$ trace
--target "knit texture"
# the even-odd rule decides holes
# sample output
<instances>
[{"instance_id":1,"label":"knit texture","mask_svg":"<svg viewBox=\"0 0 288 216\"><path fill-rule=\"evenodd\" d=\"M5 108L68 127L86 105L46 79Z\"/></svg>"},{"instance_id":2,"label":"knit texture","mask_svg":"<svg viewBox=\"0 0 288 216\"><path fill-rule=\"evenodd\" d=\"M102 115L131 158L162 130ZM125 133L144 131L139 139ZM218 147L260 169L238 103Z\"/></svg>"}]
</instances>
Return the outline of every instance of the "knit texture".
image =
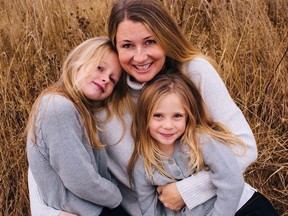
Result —
<instances>
[{"instance_id":1,"label":"knit texture","mask_svg":"<svg viewBox=\"0 0 288 216\"><path fill-rule=\"evenodd\" d=\"M216 191L216 195L202 204L190 210L186 207L180 212L175 212L166 208L158 201L156 187L154 186L165 185L174 181L170 178L161 175L155 168L153 171L154 178L151 176L147 176L142 158L139 158L136 164L133 175L140 206L143 216L157 215L158 216L172 215L177 216L184 215L188 216L201 215L226 216L231 216L235 215L241 196L246 198L245 203L251 196L247 198L244 188L244 180L235 156L231 150L230 146L203 134L198 134L200 142L200 147L205 165L209 168L209 174ZM169 158L163 158L163 165L170 176L178 181L189 176L197 176L188 166L190 160L188 147L185 143L181 146L177 141L173 156ZM198 187L198 185L193 185L193 187Z\"/></svg>"},{"instance_id":2,"label":"knit texture","mask_svg":"<svg viewBox=\"0 0 288 216\"><path fill-rule=\"evenodd\" d=\"M36 144L34 142L33 136L28 136L27 145L27 153L29 165L32 173L39 188L39 194L48 205L56 209L63 210L79 215L92 216L96 216L100 214L102 210L102 206L106 206L110 208L115 208L120 204L122 197L119 190L116 185L111 182L107 164L107 155L105 149L94 149L88 141L81 117L71 101L64 97L59 95L47 95L41 100L40 109L37 117Z\"/></svg>"}]
</instances>

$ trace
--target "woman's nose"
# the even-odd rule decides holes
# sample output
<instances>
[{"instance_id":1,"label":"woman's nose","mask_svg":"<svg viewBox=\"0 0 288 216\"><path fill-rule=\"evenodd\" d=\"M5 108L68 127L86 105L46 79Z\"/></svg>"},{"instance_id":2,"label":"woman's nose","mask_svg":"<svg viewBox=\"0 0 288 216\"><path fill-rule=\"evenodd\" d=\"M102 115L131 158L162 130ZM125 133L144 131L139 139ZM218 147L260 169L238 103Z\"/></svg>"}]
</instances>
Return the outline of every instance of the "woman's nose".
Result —
<instances>
[{"instance_id":1,"label":"woman's nose","mask_svg":"<svg viewBox=\"0 0 288 216\"><path fill-rule=\"evenodd\" d=\"M135 54L134 52L133 60L138 63L142 63L142 62L146 61L147 57L147 55L144 51L143 48L137 48Z\"/></svg>"}]
</instances>

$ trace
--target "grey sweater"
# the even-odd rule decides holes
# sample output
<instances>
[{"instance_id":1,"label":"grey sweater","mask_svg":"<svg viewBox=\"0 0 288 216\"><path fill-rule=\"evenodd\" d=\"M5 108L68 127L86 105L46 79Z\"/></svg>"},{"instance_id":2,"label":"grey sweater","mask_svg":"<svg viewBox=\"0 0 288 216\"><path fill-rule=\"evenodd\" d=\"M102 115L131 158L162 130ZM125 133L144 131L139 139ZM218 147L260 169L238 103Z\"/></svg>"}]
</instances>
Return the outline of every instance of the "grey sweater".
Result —
<instances>
[{"instance_id":1,"label":"grey sweater","mask_svg":"<svg viewBox=\"0 0 288 216\"><path fill-rule=\"evenodd\" d=\"M39 112L37 118L36 145L34 145L31 133L28 137L27 144L27 154L30 168L37 184L41 196L46 204L56 209L61 209L82 216L96 216L100 214L103 206L114 208L120 204L122 197L119 190L115 184L110 181L110 177L107 166L107 155L105 149L97 150L93 149L89 143L86 136L84 127L82 126L81 117L71 101L64 97L59 95L47 95L42 99Z\"/></svg>"},{"instance_id":2,"label":"grey sweater","mask_svg":"<svg viewBox=\"0 0 288 216\"><path fill-rule=\"evenodd\" d=\"M166 208L158 200L157 192L155 186L164 185L173 182L173 180L160 174L157 169L153 169L154 179L145 172L143 160L139 158L136 164L133 175L136 189L138 196L139 203L143 216L174 216L179 215L192 216L196 215L201 216L211 215L216 216L234 216L236 212L244 187L244 181L241 170L229 146L209 137L205 135L201 135L200 140L201 144L200 146L205 164L210 168L209 173L213 184L216 188L216 195L202 204L189 210L186 206L181 212L175 212ZM193 173L193 170L188 167L189 159L188 145L180 146L179 143L176 143L174 154L171 158L163 158L165 170L177 181L179 181L192 175L198 175ZM197 183L196 185L191 185L191 187L197 187Z\"/></svg>"}]
</instances>

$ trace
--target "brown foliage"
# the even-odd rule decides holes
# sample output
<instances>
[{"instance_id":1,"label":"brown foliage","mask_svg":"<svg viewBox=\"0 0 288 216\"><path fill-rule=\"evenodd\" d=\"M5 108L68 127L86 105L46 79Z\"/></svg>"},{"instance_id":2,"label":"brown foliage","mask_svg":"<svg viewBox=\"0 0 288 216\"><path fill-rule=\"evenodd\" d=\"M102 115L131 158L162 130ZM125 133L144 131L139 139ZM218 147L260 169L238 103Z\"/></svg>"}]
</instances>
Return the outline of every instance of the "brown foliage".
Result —
<instances>
[{"instance_id":1,"label":"brown foliage","mask_svg":"<svg viewBox=\"0 0 288 216\"><path fill-rule=\"evenodd\" d=\"M257 161L249 167L245 174L246 180L269 198L282 216L288 215L288 191L287 187L288 161L287 105L288 31L288 0L267 0L263 1L249 0L204 1L200 0L162 0L193 43L204 52L216 59L222 69L221 75L234 99L245 115L255 135L259 151L259 156ZM40 0L36 1L28 0L0 0L0 98L1 102L0 109L1 117L0 134L1 138L0 159L1 163L0 172L0 214L4 216L13 215L30 215L29 198L27 183L27 176L26 141L23 133L30 108L33 102L41 90L58 78L61 64L67 53L77 44L90 37L106 34L107 17L110 1L82 1Z\"/></svg>"}]
</instances>

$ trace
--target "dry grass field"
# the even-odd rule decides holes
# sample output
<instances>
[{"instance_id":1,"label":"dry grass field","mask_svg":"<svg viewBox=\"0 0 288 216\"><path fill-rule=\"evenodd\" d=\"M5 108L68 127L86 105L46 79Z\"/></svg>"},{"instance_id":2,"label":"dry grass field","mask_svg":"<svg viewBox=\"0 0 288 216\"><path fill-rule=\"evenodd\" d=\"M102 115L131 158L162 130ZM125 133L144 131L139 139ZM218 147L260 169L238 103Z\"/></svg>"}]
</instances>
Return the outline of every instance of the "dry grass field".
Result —
<instances>
[{"instance_id":1,"label":"dry grass field","mask_svg":"<svg viewBox=\"0 0 288 216\"><path fill-rule=\"evenodd\" d=\"M288 0L162 0L163 4L169 9L190 40L194 44L205 53L216 59L222 69L220 73L228 88L233 98L245 115L255 135L259 152L259 156L256 162L249 167L245 173L246 180L269 198L282 216L288 216L288 103L287 99L288 89ZM0 0L0 112L1 116L0 135L0 215L7 216L13 216L30 215L29 198L27 183L26 137L23 133L29 111L33 102L41 90L56 80L59 76L59 69L68 51L87 38L100 35L106 35L107 19L111 2L107 0L36 0Z\"/></svg>"}]
</instances>

